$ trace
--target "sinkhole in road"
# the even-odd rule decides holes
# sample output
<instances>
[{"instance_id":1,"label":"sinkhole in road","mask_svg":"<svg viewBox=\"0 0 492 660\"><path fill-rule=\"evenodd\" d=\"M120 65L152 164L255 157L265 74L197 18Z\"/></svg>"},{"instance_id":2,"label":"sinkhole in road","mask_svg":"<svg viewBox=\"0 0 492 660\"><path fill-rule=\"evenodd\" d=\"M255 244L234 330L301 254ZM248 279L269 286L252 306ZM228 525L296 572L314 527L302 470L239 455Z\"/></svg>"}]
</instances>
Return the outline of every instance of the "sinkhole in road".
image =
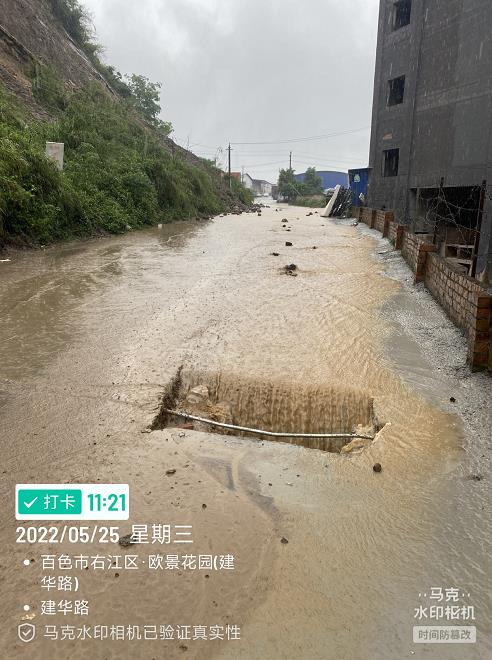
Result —
<instances>
[{"instance_id":1,"label":"sinkhole in road","mask_svg":"<svg viewBox=\"0 0 492 660\"><path fill-rule=\"evenodd\" d=\"M180 369L165 390L156 416L152 425L153 430L179 426L206 432L253 437L258 440L278 441L330 452L346 451L354 440L354 434L361 436L354 449L360 449L369 444L382 427L375 414L373 398L367 394L346 388L308 385L278 381L255 380L228 373ZM343 437L330 438L310 437L288 437L292 434L317 435L342 433ZM203 420L225 425L220 428ZM228 424L242 428L240 430L227 428ZM268 433L277 434L273 438Z\"/></svg>"}]
</instances>

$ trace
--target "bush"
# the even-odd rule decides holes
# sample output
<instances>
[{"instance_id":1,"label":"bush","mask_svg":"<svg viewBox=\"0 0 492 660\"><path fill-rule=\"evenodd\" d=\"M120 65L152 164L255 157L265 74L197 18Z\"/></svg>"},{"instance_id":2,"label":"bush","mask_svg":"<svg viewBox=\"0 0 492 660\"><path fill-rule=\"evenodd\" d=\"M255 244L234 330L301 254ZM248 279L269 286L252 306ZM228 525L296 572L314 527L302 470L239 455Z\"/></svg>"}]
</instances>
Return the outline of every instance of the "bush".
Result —
<instances>
[{"instance_id":1,"label":"bush","mask_svg":"<svg viewBox=\"0 0 492 660\"><path fill-rule=\"evenodd\" d=\"M297 206L305 207L310 208L324 208L327 203L327 197L324 195L320 195L316 196L298 197L291 203Z\"/></svg>"},{"instance_id":2,"label":"bush","mask_svg":"<svg viewBox=\"0 0 492 660\"><path fill-rule=\"evenodd\" d=\"M97 47L92 41L93 32L90 19L87 13L77 0L49 0L53 12L67 32L77 44L89 54L93 54L97 51Z\"/></svg>"},{"instance_id":3,"label":"bush","mask_svg":"<svg viewBox=\"0 0 492 660\"><path fill-rule=\"evenodd\" d=\"M32 81L32 88L34 97L38 100L40 104L49 110L56 112L65 109L67 105L67 99L63 84L51 67L46 66L39 64L35 64L30 72L30 76Z\"/></svg>"},{"instance_id":4,"label":"bush","mask_svg":"<svg viewBox=\"0 0 492 660\"><path fill-rule=\"evenodd\" d=\"M253 204L254 200L254 195L251 190L247 189L237 178L233 177L232 180L232 191L233 195L237 197L243 204L248 205Z\"/></svg>"}]
</instances>

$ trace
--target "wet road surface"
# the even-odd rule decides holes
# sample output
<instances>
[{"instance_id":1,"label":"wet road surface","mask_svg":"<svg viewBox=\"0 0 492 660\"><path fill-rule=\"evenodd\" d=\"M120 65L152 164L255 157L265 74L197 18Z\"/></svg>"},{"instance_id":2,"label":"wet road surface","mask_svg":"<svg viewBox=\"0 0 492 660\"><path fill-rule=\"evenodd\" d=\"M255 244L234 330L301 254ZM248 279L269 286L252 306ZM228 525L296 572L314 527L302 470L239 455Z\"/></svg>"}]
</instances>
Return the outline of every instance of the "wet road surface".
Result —
<instances>
[{"instance_id":1,"label":"wet road surface","mask_svg":"<svg viewBox=\"0 0 492 660\"><path fill-rule=\"evenodd\" d=\"M83 594L93 605L91 619L99 623L237 624L242 626L241 642L188 644L186 657L374 659L416 658L491 658L492 513L487 480L473 481L469 476L490 452L491 426L488 440L469 437L460 415L449 413L449 380L443 380L420 353L415 339L398 323L399 309L412 305L410 296L373 255L375 242L356 229L292 207L277 213L274 208L257 214L219 218L207 224L182 223L148 231L13 256L11 262L0 264L0 430L2 458L2 575L4 587L0 640L9 658L25 657L14 633L24 602L40 603L40 546L14 547L13 488L17 482L130 482L132 507L130 524L159 522L164 518L194 526L194 552L233 553L237 558L237 571L208 578L195 574L85 575ZM372 398L379 421L388 424L363 454L344 457L292 445L173 429L142 434L155 417L163 390L182 364L186 370L211 374L246 390L238 396L249 419L255 420L255 397L261 383L287 384L299 407L308 406L313 391L330 391L335 414L345 401ZM460 588L477 611L478 645L413 646L414 610L431 587ZM36 658L149 657L162 650L162 644L147 642L124 652L115 644L36 641ZM487 435L491 411L473 410ZM169 642L165 657L182 657L180 642ZM50 544L43 552L73 552L73 547ZM281 267L295 262L298 277L286 276ZM26 553L36 561L26 569L20 567ZM100 545L87 547L86 553L110 552ZM413 314L425 325L426 317L416 305ZM381 475L371 469L376 460L384 466ZM37 605L35 622L47 624ZM172 480L166 476L167 468L177 468ZM290 233L280 222L288 217Z\"/></svg>"}]
</instances>

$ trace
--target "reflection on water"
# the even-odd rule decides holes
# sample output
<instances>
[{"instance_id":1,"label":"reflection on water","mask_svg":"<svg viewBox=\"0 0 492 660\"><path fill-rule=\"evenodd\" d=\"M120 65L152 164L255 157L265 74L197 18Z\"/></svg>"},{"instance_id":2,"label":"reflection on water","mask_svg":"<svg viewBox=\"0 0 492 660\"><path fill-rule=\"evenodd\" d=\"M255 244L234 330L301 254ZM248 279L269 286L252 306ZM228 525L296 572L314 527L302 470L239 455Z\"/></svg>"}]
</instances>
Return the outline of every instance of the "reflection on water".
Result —
<instances>
[{"instance_id":1,"label":"reflection on water","mask_svg":"<svg viewBox=\"0 0 492 660\"><path fill-rule=\"evenodd\" d=\"M41 251L14 254L9 263L0 264L0 378L18 379L39 370L70 342L76 340L88 321L85 309L81 312L85 299L91 297L91 306L111 289L124 285L123 279L134 281L142 276L141 251L153 255L152 268L158 273L167 253L180 253L198 228L197 223L183 223L164 225L160 230L154 229L126 235L57 246Z\"/></svg>"}]
</instances>

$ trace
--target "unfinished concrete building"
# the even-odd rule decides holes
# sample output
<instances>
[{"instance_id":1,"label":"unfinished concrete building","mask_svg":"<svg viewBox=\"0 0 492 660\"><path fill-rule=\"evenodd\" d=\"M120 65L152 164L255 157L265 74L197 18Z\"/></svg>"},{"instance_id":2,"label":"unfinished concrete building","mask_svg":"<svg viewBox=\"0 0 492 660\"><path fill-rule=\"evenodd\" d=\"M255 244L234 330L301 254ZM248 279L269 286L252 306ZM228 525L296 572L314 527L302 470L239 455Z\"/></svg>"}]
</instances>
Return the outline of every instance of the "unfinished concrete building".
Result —
<instances>
[{"instance_id":1,"label":"unfinished concrete building","mask_svg":"<svg viewBox=\"0 0 492 660\"><path fill-rule=\"evenodd\" d=\"M486 284L492 281L492 0L380 0L380 7L370 156L371 172L367 203L371 208L394 210L396 219L413 231L428 234L442 256L453 261L464 272Z\"/></svg>"}]
</instances>

